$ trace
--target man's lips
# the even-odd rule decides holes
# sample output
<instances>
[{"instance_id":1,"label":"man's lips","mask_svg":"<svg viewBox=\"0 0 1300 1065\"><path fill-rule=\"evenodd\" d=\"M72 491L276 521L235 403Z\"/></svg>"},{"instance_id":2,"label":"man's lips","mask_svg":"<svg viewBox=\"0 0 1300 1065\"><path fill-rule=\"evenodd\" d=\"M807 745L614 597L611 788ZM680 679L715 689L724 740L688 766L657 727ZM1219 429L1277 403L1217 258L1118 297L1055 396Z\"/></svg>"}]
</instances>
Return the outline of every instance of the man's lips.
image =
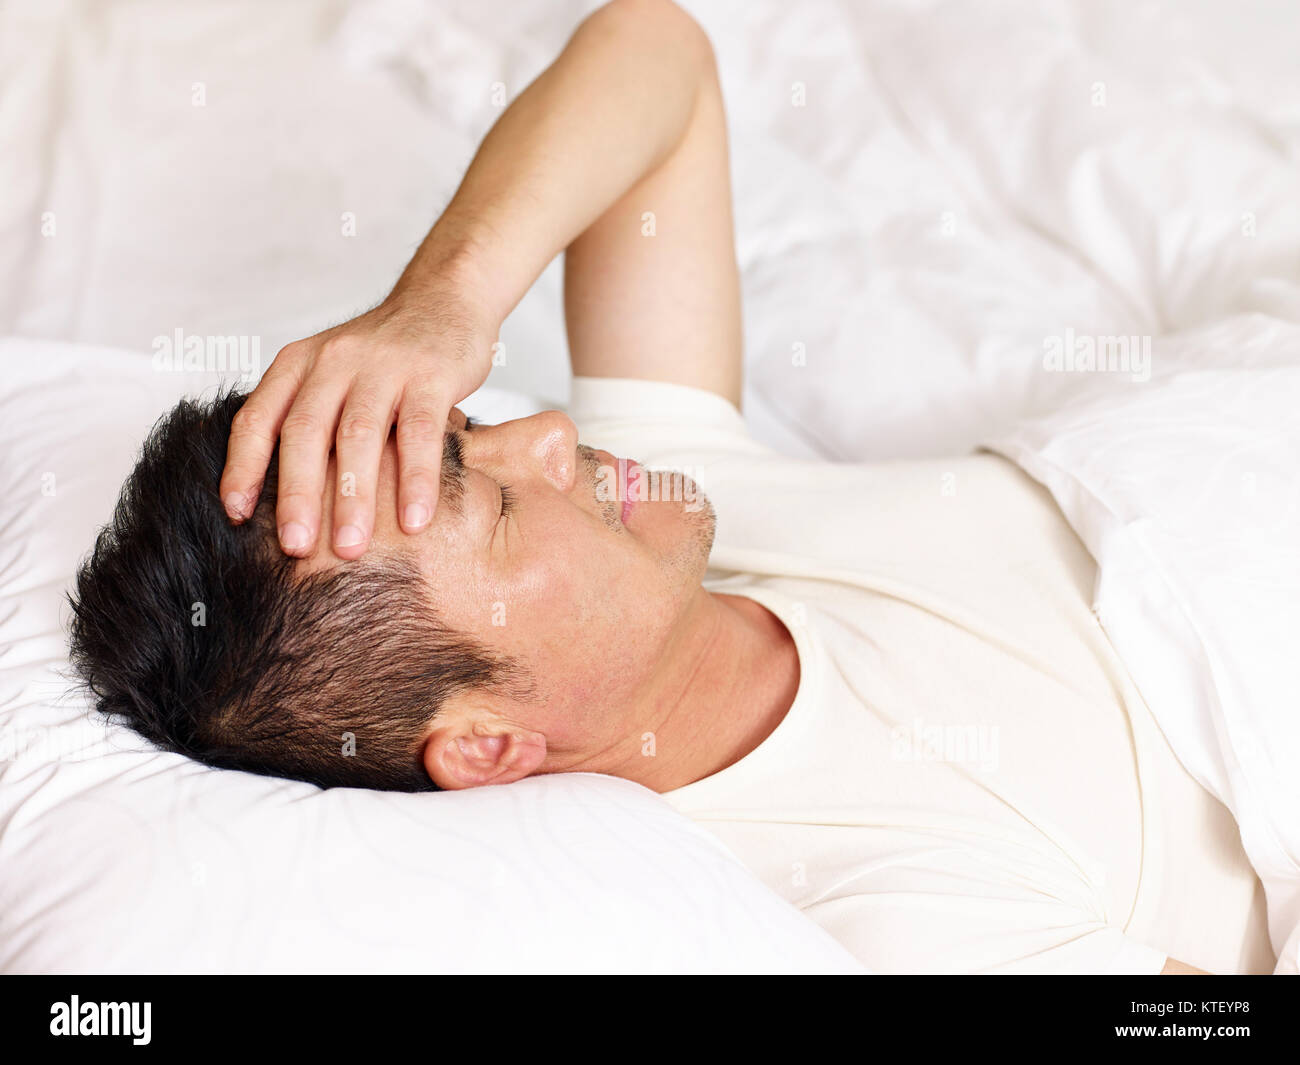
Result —
<instances>
[{"instance_id":1,"label":"man's lips","mask_svg":"<svg viewBox=\"0 0 1300 1065\"><path fill-rule=\"evenodd\" d=\"M619 494L622 498L621 521L626 525L638 502L632 498L632 492L629 487L634 483L640 486L640 481L644 474L643 468L634 460L621 458L618 462L618 477Z\"/></svg>"},{"instance_id":2,"label":"man's lips","mask_svg":"<svg viewBox=\"0 0 1300 1065\"><path fill-rule=\"evenodd\" d=\"M645 475L643 467L635 460L616 457L604 450L597 453L602 467L607 471L601 478L607 485L612 472L614 483L614 498L605 502L617 502L621 504L620 519L625 526L637 507L640 498L633 498L633 491L639 497L642 491L641 480Z\"/></svg>"}]
</instances>

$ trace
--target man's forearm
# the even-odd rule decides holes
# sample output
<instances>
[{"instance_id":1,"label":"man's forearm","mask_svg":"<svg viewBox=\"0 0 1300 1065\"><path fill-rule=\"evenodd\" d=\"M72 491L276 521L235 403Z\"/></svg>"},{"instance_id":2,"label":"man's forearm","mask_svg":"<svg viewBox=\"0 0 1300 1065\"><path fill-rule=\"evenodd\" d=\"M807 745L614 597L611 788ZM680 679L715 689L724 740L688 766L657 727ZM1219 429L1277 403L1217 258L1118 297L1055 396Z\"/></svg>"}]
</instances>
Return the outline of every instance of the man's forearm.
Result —
<instances>
[{"instance_id":1,"label":"man's forearm","mask_svg":"<svg viewBox=\"0 0 1300 1065\"><path fill-rule=\"evenodd\" d=\"M666 159L684 135L711 60L707 38L690 17L666 0L615 0L584 20L558 59L511 104L484 139L454 197L395 286L394 297L419 299L422 289L446 263L463 264L478 288L488 314L498 323L509 314L549 262L637 182Z\"/></svg>"}]
</instances>

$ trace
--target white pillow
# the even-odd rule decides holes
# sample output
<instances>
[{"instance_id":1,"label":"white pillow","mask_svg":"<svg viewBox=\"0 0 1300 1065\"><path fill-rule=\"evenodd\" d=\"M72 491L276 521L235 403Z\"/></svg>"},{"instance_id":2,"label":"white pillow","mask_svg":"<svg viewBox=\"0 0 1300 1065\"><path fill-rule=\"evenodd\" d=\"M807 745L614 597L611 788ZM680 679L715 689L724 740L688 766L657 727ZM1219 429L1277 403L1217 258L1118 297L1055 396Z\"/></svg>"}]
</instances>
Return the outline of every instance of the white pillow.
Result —
<instances>
[{"instance_id":1,"label":"white pillow","mask_svg":"<svg viewBox=\"0 0 1300 1065\"><path fill-rule=\"evenodd\" d=\"M719 842L640 784L595 774L561 774L471 791L420 795L334 789L209 768L153 748L120 725L106 725L71 688L65 647L66 589L98 526L107 519L147 428L183 393L211 392L224 375L159 372L147 354L12 339L0 340L0 457L0 882L0 972L862 972L861 966L827 934L752 876ZM494 397L478 395L470 407L490 417ZM496 397L495 407L529 408L527 399Z\"/></svg>"},{"instance_id":2,"label":"white pillow","mask_svg":"<svg viewBox=\"0 0 1300 1065\"><path fill-rule=\"evenodd\" d=\"M1271 940L1280 972L1296 972L1300 965L1300 720L1295 696L1300 687L1300 502L1300 418L1300 325L1251 314L1154 342L1152 362L1192 368L1140 384L1107 377L1110 387L1021 427L991 444L1046 486L1100 566L1094 609L1175 753L1190 773L1231 810L1241 830L1242 846L1266 889Z\"/></svg>"}]
</instances>

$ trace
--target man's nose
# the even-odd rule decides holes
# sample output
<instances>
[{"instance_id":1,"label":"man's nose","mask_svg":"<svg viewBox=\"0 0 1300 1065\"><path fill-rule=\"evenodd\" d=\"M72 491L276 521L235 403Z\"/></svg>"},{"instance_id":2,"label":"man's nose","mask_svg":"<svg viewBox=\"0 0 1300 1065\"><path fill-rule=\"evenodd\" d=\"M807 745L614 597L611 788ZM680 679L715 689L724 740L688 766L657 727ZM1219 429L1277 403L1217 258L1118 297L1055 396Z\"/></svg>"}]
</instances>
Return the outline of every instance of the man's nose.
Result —
<instances>
[{"instance_id":1,"label":"man's nose","mask_svg":"<svg viewBox=\"0 0 1300 1065\"><path fill-rule=\"evenodd\" d=\"M495 425L485 431L477 430L468 434L472 457L466 457L474 465L493 467L492 471L507 479L519 478L527 473L538 473L561 492L568 492L574 485L577 468L577 429L572 420L561 411L549 410L530 416Z\"/></svg>"}]
</instances>

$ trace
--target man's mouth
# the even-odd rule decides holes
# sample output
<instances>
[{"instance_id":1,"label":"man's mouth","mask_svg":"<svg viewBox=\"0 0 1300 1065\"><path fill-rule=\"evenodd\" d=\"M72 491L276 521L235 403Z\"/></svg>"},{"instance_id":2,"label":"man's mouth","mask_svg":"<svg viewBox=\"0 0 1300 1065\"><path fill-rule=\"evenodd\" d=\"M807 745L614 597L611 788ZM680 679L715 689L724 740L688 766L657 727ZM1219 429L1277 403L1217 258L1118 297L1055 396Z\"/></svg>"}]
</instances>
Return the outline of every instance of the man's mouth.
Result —
<instances>
[{"instance_id":1,"label":"man's mouth","mask_svg":"<svg viewBox=\"0 0 1300 1065\"><path fill-rule=\"evenodd\" d=\"M593 484L593 493L598 506L602 508L611 522L616 519L625 527L635 511L642 496L641 480L645 475L644 467L634 460L616 457L607 451L584 448Z\"/></svg>"},{"instance_id":2,"label":"man's mouth","mask_svg":"<svg viewBox=\"0 0 1300 1065\"><path fill-rule=\"evenodd\" d=\"M640 480L644 475L644 470L635 460L625 459L619 459L619 475L620 493L622 500L621 521L626 525L637 504L629 487L632 483L640 484Z\"/></svg>"}]
</instances>

